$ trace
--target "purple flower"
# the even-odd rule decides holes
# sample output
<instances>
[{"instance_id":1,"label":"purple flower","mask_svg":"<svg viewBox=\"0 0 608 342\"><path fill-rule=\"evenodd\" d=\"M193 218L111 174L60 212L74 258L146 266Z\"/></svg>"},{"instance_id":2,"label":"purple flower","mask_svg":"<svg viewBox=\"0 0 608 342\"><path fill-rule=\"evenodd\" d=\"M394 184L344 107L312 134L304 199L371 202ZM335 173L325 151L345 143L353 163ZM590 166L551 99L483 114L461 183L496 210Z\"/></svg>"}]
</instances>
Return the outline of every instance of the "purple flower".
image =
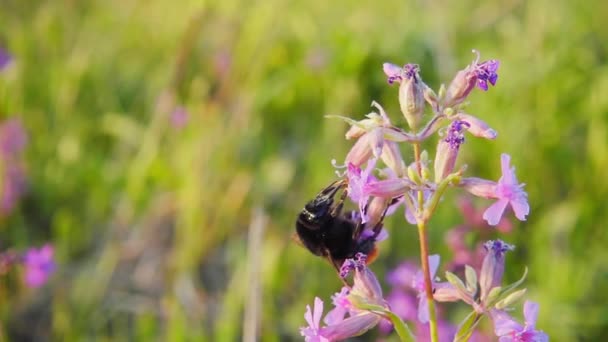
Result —
<instances>
[{"instance_id":1,"label":"purple flower","mask_svg":"<svg viewBox=\"0 0 608 342\"><path fill-rule=\"evenodd\" d=\"M345 165L351 163L359 167L371 158L380 158L392 169L399 175L401 175L403 162L399 148L396 143L400 141L412 141L414 137L393 126L383 108L377 103L373 101L372 106L376 108L379 113L373 112L368 114L366 119L357 121L341 116L333 116L344 120L352 126L345 135L347 139L358 139L345 158Z\"/></svg>"},{"instance_id":2,"label":"purple flower","mask_svg":"<svg viewBox=\"0 0 608 342\"><path fill-rule=\"evenodd\" d=\"M12 60L12 56L4 49L1 46L0 49L0 70L4 69Z\"/></svg>"},{"instance_id":3,"label":"purple flower","mask_svg":"<svg viewBox=\"0 0 608 342\"><path fill-rule=\"evenodd\" d=\"M16 118L11 118L0 124L0 152L3 158L18 156L23 150L27 142L27 134L24 129L20 119Z\"/></svg>"},{"instance_id":4,"label":"purple flower","mask_svg":"<svg viewBox=\"0 0 608 342\"><path fill-rule=\"evenodd\" d=\"M456 120L449 125L447 136L444 139L440 139L438 143L434 168L435 172L435 182L439 182L453 172L461 144L463 144L465 140L464 134L464 130L470 127L470 124L464 121Z\"/></svg>"},{"instance_id":5,"label":"purple flower","mask_svg":"<svg viewBox=\"0 0 608 342\"><path fill-rule=\"evenodd\" d=\"M499 65L499 61L493 60L479 62L480 56L479 52L475 50L472 52L476 54L476 59L468 66L464 69L458 72L457 74L450 84L446 92L445 106L450 107L462 103L476 86L485 91L488 91L488 82L493 85L496 84L498 77L497 72Z\"/></svg>"},{"instance_id":6,"label":"purple flower","mask_svg":"<svg viewBox=\"0 0 608 342\"><path fill-rule=\"evenodd\" d=\"M189 115L185 108L183 107L178 107L173 110L173 111L170 116L170 118L171 124L174 128L179 129L183 128L187 123L189 119Z\"/></svg>"},{"instance_id":7,"label":"purple flower","mask_svg":"<svg viewBox=\"0 0 608 342\"><path fill-rule=\"evenodd\" d=\"M27 286L34 288L44 285L50 276L55 271L54 252L53 247L48 243L39 249L33 248L28 249L23 258L23 263L25 267L25 281Z\"/></svg>"},{"instance_id":8,"label":"purple flower","mask_svg":"<svg viewBox=\"0 0 608 342\"><path fill-rule=\"evenodd\" d=\"M366 190L366 185L371 182L376 180L372 173L372 172L376 164L376 159L373 158L368 161L366 168L363 170L351 163L347 167L346 175L348 179L348 186L347 191L348 195L352 201L358 204L359 210L361 217L362 223L368 222L368 218L366 214L366 207L370 197L370 195Z\"/></svg>"},{"instance_id":9,"label":"purple flower","mask_svg":"<svg viewBox=\"0 0 608 342\"><path fill-rule=\"evenodd\" d=\"M324 320L326 326L321 327L320 322L323 311L323 302L316 297L313 311L308 305L305 315L308 326L300 329L301 334L309 341L336 341L360 335L377 325L384 318L378 314L362 309L357 305L366 304L387 307L382 295L381 287L375 275L366 267L366 258L364 254L358 253L354 259L347 259L340 270L341 276L345 277L354 270L353 284L352 288L343 287L341 291L332 297L335 308L328 312Z\"/></svg>"},{"instance_id":10,"label":"purple flower","mask_svg":"<svg viewBox=\"0 0 608 342\"><path fill-rule=\"evenodd\" d=\"M500 240L489 240L484 245L485 250L486 248L487 253L483 260L481 270L479 276L479 283L481 294L480 300L484 302L491 289L501 285L504 272L505 259L504 258L506 252L514 250L515 247Z\"/></svg>"},{"instance_id":11,"label":"purple flower","mask_svg":"<svg viewBox=\"0 0 608 342\"><path fill-rule=\"evenodd\" d=\"M319 297L315 297L314 305L312 311L309 305L307 305L306 312L304 316L308 326L300 328L301 335L305 337L305 342L325 342L329 340L320 335L320 322L323 312L323 302Z\"/></svg>"},{"instance_id":12,"label":"purple flower","mask_svg":"<svg viewBox=\"0 0 608 342\"><path fill-rule=\"evenodd\" d=\"M418 74L420 69L417 64L407 64L403 66L403 68L391 63L383 63L383 69L384 73L388 76L387 80L389 84L393 84L395 82L400 83L403 81L411 79L419 80L419 76Z\"/></svg>"},{"instance_id":13,"label":"purple flower","mask_svg":"<svg viewBox=\"0 0 608 342\"><path fill-rule=\"evenodd\" d=\"M496 83L498 78L497 71L499 67L499 60L489 60L476 65L475 71L477 75L477 86L484 91L488 91L488 81L493 87Z\"/></svg>"},{"instance_id":14,"label":"purple flower","mask_svg":"<svg viewBox=\"0 0 608 342\"><path fill-rule=\"evenodd\" d=\"M493 310L491 315L494 322L495 333L499 338L499 342L545 342L549 341L548 335L541 331L535 328L539 308L538 304L527 300L524 305L524 313L525 323L523 326L516 321L505 312L500 310Z\"/></svg>"},{"instance_id":15,"label":"purple flower","mask_svg":"<svg viewBox=\"0 0 608 342\"><path fill-rule=\"evenodd\" d=\"M501 160L502 176L499 180L494 190L493 197L499 199L494 204L487 208L482 217L490 224L494 226L498 224L502 216L507 205L510 204L516 216L519 220L524 221L529 213L530 208L527 199L527 194L523 189L524 184L519 184L515 174L515 168L510 166L510 156L506 154L501 154Z\"/></svg>"},{"instance_id":16,"label":"purple flower","mask_svg":"<svg viewBox=\"0 0 608 342\"><path fill-rule=\"evenodd\" d=\"M399 92L399 98L400 108L410 127L417 129L424 111L426 97L432 105L436 97L430 89L421 79L419 75L419 66L415 64L407 64L402 68L389 63L383 63L383 69L388 78L389 85L395 82L400 83Z\"/></svg>"}]
</instances>

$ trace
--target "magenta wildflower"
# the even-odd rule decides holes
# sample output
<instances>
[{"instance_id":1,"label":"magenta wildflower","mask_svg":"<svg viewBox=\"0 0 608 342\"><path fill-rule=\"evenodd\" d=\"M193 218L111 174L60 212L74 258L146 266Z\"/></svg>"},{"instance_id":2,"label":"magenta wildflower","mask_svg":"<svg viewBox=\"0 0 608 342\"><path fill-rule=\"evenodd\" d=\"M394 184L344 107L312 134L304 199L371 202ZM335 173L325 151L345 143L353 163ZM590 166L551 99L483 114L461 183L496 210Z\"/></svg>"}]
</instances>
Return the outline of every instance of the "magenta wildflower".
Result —
<instances>
[{"instance_id":1,"label":"magenta wildflower","mask_svg":"<svg viewBox=\"0 0 608 342\"><path fill-rule=\"evenodd\" d=\"M463 131L470 127L470 124L464 121L456 120L449 125L447 136L443 139L440 139L438 143L434 168L435 172L435 182L439 182L453 172L459 152L460 146L464 143L465 139Z\"/></svg>"},{"instance_id":2,"label":"magenta wildflower","mask_svg":"<svg viewBox=\"0 0 608 342\"><path fill-rule=\"evenodd\" d=\"M516 216L519 220L524 221L529 213L530 208L527 199L527 194L523 189L524 184L519 184L515 174L515 168L510 166L510 156L506 154L501 154L501 160L502 176L499 180L495 188L493 196L499 200L487 208L482 217L490 224L494 226L498 224L502 216L507 205L510 204Z\"/></svg>"},{"instance_id":3,"label":"magenta wildflower","mask_svg":"<svg viewBox=\"0 0 608 342\"><path fill-rule=\"evenodd\" d=\"M499 67L499 60L489 60L476 65L477 82L477 86L484 91L488 91L488 81L493 87L496 83L498 78L497 71Z\"/></svg>"},{"instance_id":4,"label":"magenta wildflower","mask_svg":"<svg viewBox=\"0 0 608 342\"><path fill-rule=\"evenodd\" d=\"M361 216L362 223L368 222L368 218L366 214L366 207L370 197L369 193L366 190L366 185L371 182L376 180L372 173L372 172L376 164L376 159L373 158L368 161L366 168L363 170L359 167L351 163L348 164L346 174L348 181L348 187L347 189L348 195L353 202L358 204L359 212Z\"/></svg>"},{"instance_id":5,"label":"magenta wildflower","mask_svg":"<svg viewBox=\"0 0 608 342\"><path fill-rule=\"evenodd\" d=\"M376 108L379 113L372 112L365 116L368 118L358 121L340 116L330 116L340 118L348 123L352 126L346 134L346 139L358 139L345 158L345 164L353 163L356 166L360 166L373 157L377 159L380 158L398 174L401 174L403 161L401 154L396 142L414 140L414 137L393 126L383 108L377 103L373 101L372 106Z\"/></svg>"},{"instance_id":6,"label":"magenta wildflower","mask_svg":"<svg viewBox=\"0 0 608 342\"><path fill-rule=\"evenodd\" d=\"M337 341L360 335L377 325L384 318L379 314L362 309L359 305L364 304L369 304L387 308L387 303L383 300L381 287L375 275L366 267L366 258L364 254L358 253L354 259L347 259L340 270L341 276L346 277L350 271L354 271L353 284L352 288L343 287L341 291L332 297L335 308L328 312L324 320L326 326L321 327L320 323L323 312L323 302L316 297L313 311L308 305L305 316L308 326L300 329L301 334L309 341Z\"/></svg>"},{"instance_id":7,"label":"magenta wildflower","mask_svg":"<svg viewBox=\"0 0 608 342\"><path fill-rule=\"evenodd\" d=\"M538 330L535 328L539 308L538 304L527 300L524 304L524 312L525 324L522 325L516 321L505 312L500 310L494 310L491 315L494 322L495 332L498 337L500 342L548 342L550 337L542 331Z\"/></svg>"},{"instance_id":8,"label":"magenta wildflower","mask_svg":"<svg viewBox=\"0 0 608 342\"><path fill-rule=\"evenodd\" d=\"M415 64L406 64L402 69L395 65L388 63L384 63L383 68L385 73L388 77L389 84L396 82L400 83L399 92L399 98L400 108L410 127L417 129L424 111L425 103L425 95L429 95L426 97L435 97L430 95L431 90L422 81L419 75L419 66Z\"/></svg>"},{"instance_id":9,"label":"magenta wildflower","mask_svg":"<svg viewBox=\"0 0 608 342\"><path fill-rule=\"evenodd\" d=\"M488 82L493 85L496 84L498 77L497 72L499 65L499 61L495 60L490 60L479 63L480 56L479 52L475 50L472 51L476 54L476 59L468 66L464 70L459 71L448 87L446 94L445 105L449 107L462 103L476 86L485 91L488 91Z\"/></svg>"},{"instance_id":10,"label":"magenta wildflower","mask_svg":"<svg viewBox=\"0 0 608 342\"><path fill-rule=\"evenodd\" d=\"M389 84L393 84L395 82L400 83L407 80L412 79L419 80L419 65L415 64L407 64L403 66L403 68L391 63L383 63L383 69L388 78L387 80Z\"/></svg>"},{"instance_id":11,"label":"magenta wildflower","mask_svg":"<svg viewBox=\"0 0 608 342\"><path fill-rule=\"evenodd\" d=\"M515 247L500 240L490 240L483 245L487 252L483 260L481 270L479 276L479 285L481 293L480 301L484 301L491 290L493 288L501 285L504 272L505 260L505 252L514 250Z\"/></svg>"},{"instance_id":12,"label":"magenta wildflower","mask_svg":"<svg viewBox=\"0 0 608 342\"><path fill-rule=\"evenodd\" d=\"M468 178L463 178L459 184L463 188L470 193L476 196L488 198L494 198L498 200L484 211L483 217L489 225L495 226L499 223L506 208L509 203L519 221L525 221L530 209L527 199L527 194L523 189L524 184L519 184L515 174L515 168L510 166L510 156L503 153L501 156L501 161L502 175L498 182L491 181L474 177Z\"/></svg>"},{"instance_id":13,"label":"magenta wildflower","mask_svg":"<svg viewBox=\"0 0 608 342\"><path fill-rule=\"evenodd\" d=\"M47 244L38 249L36 248L30 248L25 254L23 258L23 263L25 267L25 281L27 286L34 288L44 285L55 269L54 254L53 246Z\"/></svg>"},{"instance_id":14,"label":"magenta wildflower","mask_svg":"<svg viewBox=\"0 0 608 342\"><path fill-rule=\"evenodd\" d=\"M323 302L319 297L315 297L314 305L312 311L309 305L307 305L306 312L304 316L308 326L300 328L301 335L305 337L305 342L325 342L330 341L324 337L320 335L320 322L323 312Z\"/></svg>"},{"instance_id":15,"label":"magenta wildflower","mask_svg":"<svg viewBox=\"0 0 608 342\"><path fill-rule=\"evenodd\" d=\"M23 150L27 142L28 138L20 119L16 118L8 119L0 125L0 152L4 158L18 156Z\"/></svg>"},{"instance_id":16,"label":"magenta wildflower","mask_svg":"<svg viewBox=\"0 0 608 342\"><path fill-rule=\"evenodd\" d=\"M189 118L189 114L185 108L180 106L174 109L170 116L171 125L176 129L180 129L184 127L188 122Z\"/></svg>"}]
</instances>

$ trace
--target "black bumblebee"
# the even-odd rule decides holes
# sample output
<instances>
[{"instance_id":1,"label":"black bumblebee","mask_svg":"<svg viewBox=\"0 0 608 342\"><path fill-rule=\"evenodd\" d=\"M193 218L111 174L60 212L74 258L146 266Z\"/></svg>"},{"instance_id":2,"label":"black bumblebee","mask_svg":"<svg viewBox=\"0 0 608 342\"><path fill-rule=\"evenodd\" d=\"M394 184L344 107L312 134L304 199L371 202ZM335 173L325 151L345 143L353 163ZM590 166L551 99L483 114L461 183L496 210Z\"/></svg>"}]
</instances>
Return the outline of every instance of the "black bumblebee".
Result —
<instances>
[{"instance_id":1,"label":"black bumblebee","mask_svg":"<svg viewBox=\"0 0 608 342\"><path fill-rule=\"evenodd\" d=\"M298 216L296 223L296 233L302 245L315 255L327 258L338 271L345 260L353 257L359 252L367 255L367 262L371 263L377 254L376 239L382 227L382 218L373 228L373 234L366 237L362 236L365 224L363 224L359 213L350 211L343 214L342 210L347 193L347 180L337 180L321 191L314 199L307 203ZM333 199L339 191L343 191L335 204Z\"/></svg>"}]
</instances>

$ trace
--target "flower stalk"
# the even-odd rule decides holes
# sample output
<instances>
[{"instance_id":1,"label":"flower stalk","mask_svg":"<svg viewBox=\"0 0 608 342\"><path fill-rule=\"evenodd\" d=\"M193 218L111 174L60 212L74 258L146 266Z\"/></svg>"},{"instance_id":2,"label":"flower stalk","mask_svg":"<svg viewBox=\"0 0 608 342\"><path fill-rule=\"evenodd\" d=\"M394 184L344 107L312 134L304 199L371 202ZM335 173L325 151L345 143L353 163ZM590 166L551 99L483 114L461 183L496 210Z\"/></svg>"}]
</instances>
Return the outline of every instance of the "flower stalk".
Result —
<instances>
[{"instance_id":1,"label":"flower stalk","mask_svg":"<svg viewBox=\"0 0 608 342\"><path fill-rule=\"evenodd\" d=\"M438 338L437 319L433 297L432 278L431 280L429 262L428 239L426 221L424 220L418 220L418 230L420 246L420 252L421 264L424 277L424 287L428 305L429 318L430 336L432 342L438 342Z\"/></svg>"}]
</instances>

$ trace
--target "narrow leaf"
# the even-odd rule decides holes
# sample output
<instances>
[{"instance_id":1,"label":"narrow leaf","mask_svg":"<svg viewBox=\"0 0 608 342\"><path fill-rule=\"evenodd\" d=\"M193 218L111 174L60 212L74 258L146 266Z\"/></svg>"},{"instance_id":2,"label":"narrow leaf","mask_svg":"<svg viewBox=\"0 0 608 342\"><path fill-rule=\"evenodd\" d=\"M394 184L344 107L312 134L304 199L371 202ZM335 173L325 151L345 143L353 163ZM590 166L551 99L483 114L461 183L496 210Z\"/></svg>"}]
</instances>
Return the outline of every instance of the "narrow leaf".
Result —
<instances>
[{"instance_id":1,"label":"narrow leaf","mask_svg":"<svg viewBox=\"0 0 608 342\"><path fill-rule=\"evenodd\" d=\"M465 273L467 290L474 295L476 294L477 290L477 276L476 272L473 268L468 265L465 265Z\"/></svg>"},{"instance_id":2,"label":"narrow leaf","mask_svg":"<svg viewBox=\"0 0 608 342\"><path fill-rule=\"evenodd\" d=\"M471 336L480 320L483 316L474 311L473 310L460 324L453 340L455 342L466 342Z\"/></svg>"}]
</instances>

